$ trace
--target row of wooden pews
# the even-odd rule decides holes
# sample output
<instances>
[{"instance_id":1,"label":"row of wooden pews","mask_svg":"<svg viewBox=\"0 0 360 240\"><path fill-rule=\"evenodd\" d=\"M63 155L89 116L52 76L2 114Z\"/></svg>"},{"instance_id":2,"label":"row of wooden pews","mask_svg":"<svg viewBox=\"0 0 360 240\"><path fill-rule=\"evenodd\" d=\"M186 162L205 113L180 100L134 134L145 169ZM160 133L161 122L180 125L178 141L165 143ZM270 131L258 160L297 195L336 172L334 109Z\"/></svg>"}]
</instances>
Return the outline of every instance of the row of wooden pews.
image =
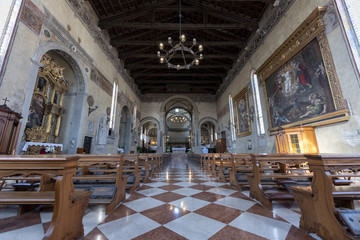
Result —
<instances>
[{"instance_id":1,"label":"row of wooden pews","mask_svg":"<svg viewBox=\"0 0 360 240\"><path fill-rule=\"evenodd\" d=\"M20 205L21 213L25 212L26 206L30 207L37 204L48 205L54 205L54 210L50 226L47 230L43 239L78 239L84 236L82 218L86 210L91 192L85 191L74 191L74 189L72 177L76 174L76 170L79 158L78 156L55 156L41 155L31 156L27 155L23 156L5 155L0 155L0 181L11 181L15 178L22 179L30 178L33 181L39 178L41 191L13 191L6 189L0 192L0 205Z\"/></svg>"},{"instance_id":2,"label":"row of wooden pews","mask_svg":"<svg viewBox=\"0 0 360 240\"><path fill-rule=\"evenodd\" d=\"M241 191L247 187L250 191L250 196L260 202L265 207L271 210L273 201L286 200L296 200L301 210L300 227L309 232L313 232L325 239L358 239L360 235L360 211L355 208L359 207L360 193L360 176L358 172L360 168L360 156L346 155L331 155L283 154L220 154L201 154L197 164L204 170L210 173L220 181L226 182ZM197 163L190 157L193 162Z\"/></svg>"},{"instance_id":3,"label":"row of wooden pews","mask_svg":"<svg viewBox=\"0 0 360 240\"><path fill-rule=\"evenodd\" d=\"M0 205L19 205L19 215L32 210L39 205L54 205L54 211L52 221L43 239L78 239L83 237L83 230L82 219L88 204L105 204L107 214L114 210L119 204L125 200L127 188L132 193L140 186L140 182L147 182L155 172L159 170L164 162L169 159L171 155L159 154L131 154L109 155L85 155L28 155L24 156L0 155Z\"/></svg>"}]
</instances>

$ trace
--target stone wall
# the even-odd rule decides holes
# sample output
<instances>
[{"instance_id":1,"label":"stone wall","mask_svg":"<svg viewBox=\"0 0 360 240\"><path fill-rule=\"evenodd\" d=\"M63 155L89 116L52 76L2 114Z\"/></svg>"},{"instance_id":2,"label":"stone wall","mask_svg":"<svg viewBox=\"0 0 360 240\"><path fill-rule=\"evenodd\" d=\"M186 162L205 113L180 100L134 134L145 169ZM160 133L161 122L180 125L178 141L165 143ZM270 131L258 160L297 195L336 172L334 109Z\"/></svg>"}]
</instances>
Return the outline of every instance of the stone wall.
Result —
<instances>
[{"instance_id":1,"label":"stone wall","mask_svg":"<svg viewBox=\"0 0 360 240\"><path fill-rule=\"evenodd\" d=\"M318 143L320 152L349 153L359 153L360 135L360 118L359 113L360 109L359 96L359 86L357 77L351 63L350 56L348 52L340 24L336 24L337 15L331 16L334 21L328 21L329 19L325 19L327 36L339 81L340 83L343 95L350 109L350 120L346 122L332 124L315 128ZM228 102L228 97L230 93L233 97L245 87L249 88L251 95L251 90L250 78L252 70L257 70L274 52L313 11L317 6L325 6L329 4L329 0L297 0L290 8L279 22L266 37L263 42L234 78L231 83L217 100L218 118L220 130L229 132L229 113L224 114L224 109ZM272 153L276 152L275 139L267 133L263 136L258 137L255 120L251 122L252 126L252 135L239 138L234 142L228 139L229 152L265 152ZM265 129L269 129L263 91L263 87L260 85L260 91L265 124ZM252 96L249 96L250 107L254 104Z\"/></svg>"},{"instance_id":2,"label":"stone wall","mask_svg":"<svg viewBox=\"0 0 360 240\"><path fill-rule=\"evenodd\" d=\"M72 93L77 99L76 104L80 106L80 110L74 112L76 120L70 122L72 135L63 140L65 153L75 153L77 147L82 147L84 136L93 137L92 153L116 153L119 137L120 114L123 106L128 106L132 114L134 103L138 104L138 111L141 111L140 97L136 89L128 81L119 60L118 62L112 61L117 53L109 44L104 47L99 40L94 38L94 32L90 31L75 10L70 1L51 1L37 0L31 1L27 0L25 3L11 53L0 89L1 98L7 97L10 101L7 105L14 110L21 113L23 117L20 135L21 140L27 117L38 69L41 65L40 60L42 55L50 51L55 51L64 57L68 62L74 72L74 80L80 85L76 92ZM103 115L107 116L106 109L111 106L112 86L115 78L119 85L119 93L114 134L107 139L107 144L97 145L99 120ZM136 150L137 144L137 127L139 123L138 118L132 132L130 150ZM98 108L89 115L87 99L91 95L95 99L92 108ZM21 153L21 141L20 141L16 152ZM95 23L97 20L95 14L91 15ZM92 73L96 70L99 74L94 77ZM81 3L85 5L89 3L85 2ZM97 37L102 39L103 35Z\"/></svg>"}]
</instances>

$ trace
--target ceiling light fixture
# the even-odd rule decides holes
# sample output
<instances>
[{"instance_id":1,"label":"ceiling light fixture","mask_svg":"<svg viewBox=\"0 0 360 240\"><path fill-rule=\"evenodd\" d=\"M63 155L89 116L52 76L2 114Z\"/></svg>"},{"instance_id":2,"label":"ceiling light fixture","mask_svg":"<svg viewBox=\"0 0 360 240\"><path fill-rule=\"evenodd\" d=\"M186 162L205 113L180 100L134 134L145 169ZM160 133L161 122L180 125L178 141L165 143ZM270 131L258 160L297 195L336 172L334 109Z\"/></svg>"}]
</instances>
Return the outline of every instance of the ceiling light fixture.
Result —
<instances>
[{"instance_id":1,"label":"ceiling light fixture","mask_svg":"<svg viewBox=\"0 0 360 240\"><path fill-rule=\"evenodd\" d=\"M197 44L196 38L193 38L192 44L189 48L184 45L186 39L185 35L181 31L181 21L182 17L181 10L181 0L179 0L179 43L175 45L171 37L168 37L168 43L172 48L169 50L164 49L164 45L162 42L158 45L160 50L157 53L157 55L161 64L166 63L169 68L174 68L178 70L185 69L190 69L194 64L198 65L203 58L203 54L201 53L203 50L203 46L201 45L198 46L198 50L196 53L193 49ZM180 58L180 62L171 61L176 54L181 54L182 58Z\"/></svg>"}]
</instances>

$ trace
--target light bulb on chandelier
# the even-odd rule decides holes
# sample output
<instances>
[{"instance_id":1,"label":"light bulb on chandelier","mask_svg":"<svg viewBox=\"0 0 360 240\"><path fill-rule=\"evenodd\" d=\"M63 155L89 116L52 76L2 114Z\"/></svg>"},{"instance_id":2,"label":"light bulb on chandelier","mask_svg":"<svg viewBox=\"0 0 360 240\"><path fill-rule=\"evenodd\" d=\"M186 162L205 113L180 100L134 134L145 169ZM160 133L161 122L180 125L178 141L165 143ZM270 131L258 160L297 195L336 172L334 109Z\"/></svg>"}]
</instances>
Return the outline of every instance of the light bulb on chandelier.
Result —
<instances>
[{"instance_id":1,"label":"light bulb on chandelier","mask_svg":"<svg viewBox=\"0 0 360 240\"><path fill-rule=\"evenodd\" d=\"M185 69L190 69L194 65L199 65L201 59L203 61L203 46L201 45L198 46L197 51L192 49L198 44L196 38L193 38L192 44L190 47L186 47L184 44L186 40L186 36L181 33L181 17L182 19L181 10L181 0L179 0L179 43L173 46L173 41L171 37L169 37L167 42L171 47L171 49L167 50L164 48L164 44L160 42L159 47L160 51L157 52L157 55L161 64L166 63L169 68L173 68L178 70ZM172 60L176 58L175 55L181 54L181 57L182 63L176 63Z\"/></svg>"}]
</instances>

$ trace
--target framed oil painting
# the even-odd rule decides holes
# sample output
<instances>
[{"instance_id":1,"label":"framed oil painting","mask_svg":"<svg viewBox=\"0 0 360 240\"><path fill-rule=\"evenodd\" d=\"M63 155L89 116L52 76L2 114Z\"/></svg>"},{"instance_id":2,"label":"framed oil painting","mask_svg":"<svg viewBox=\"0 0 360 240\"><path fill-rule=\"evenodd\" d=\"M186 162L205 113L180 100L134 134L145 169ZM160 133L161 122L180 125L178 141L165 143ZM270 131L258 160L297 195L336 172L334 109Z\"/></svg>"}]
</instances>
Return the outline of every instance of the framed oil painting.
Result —
<instances>
[{"instance_id":1,"label":"framed oil painting","mask_svg":"<svg viewBox=\"0 0 360 240\"><path fill-rule=\"evenodd\" d=\"M257 71L264 87L270 131L272 132L278 129L293 126L305 125L316 126L348 120L348 109L346 109L335 70L330 50L324 30L324 25L322 19L326 9L325 7L318 7L303 23Z\"/></svg>"},{"instance_id":2,"label":"framed oil painting","mask_svg":"<svg viewBox=\"0 0 360 240\"><path fill-rule=\"evenodd\" d=\"M234 98L234 103L236 115L236 119L237 133L238 137L246 136L251 134L251 125L249 115L249 108L248 97L247 88L245 88L237 94Z\"/></svg>"}]
</instances>

